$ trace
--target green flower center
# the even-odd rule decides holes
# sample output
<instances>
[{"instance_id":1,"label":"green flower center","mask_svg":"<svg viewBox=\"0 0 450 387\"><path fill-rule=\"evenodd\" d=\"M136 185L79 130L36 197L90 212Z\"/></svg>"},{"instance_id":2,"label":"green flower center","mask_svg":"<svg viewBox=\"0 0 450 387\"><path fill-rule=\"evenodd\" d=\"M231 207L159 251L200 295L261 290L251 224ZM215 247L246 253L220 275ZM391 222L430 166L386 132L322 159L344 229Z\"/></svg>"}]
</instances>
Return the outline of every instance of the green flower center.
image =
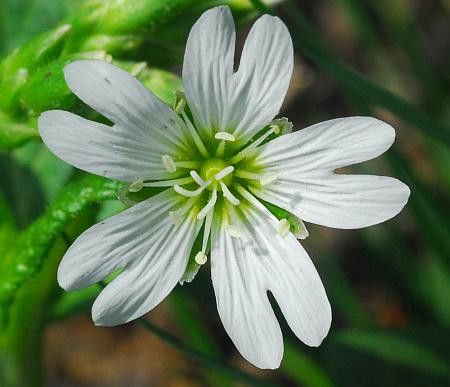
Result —
<instances>
[{"instance_id":1,"label":"green flower center","mask_svg":"<svg viewBox=\"0 0 450 387\"><path fill-rule=\"evenodd\" d=\"M216 175L227 167L229 165L224 161L220 159L213 158L205 161L202 165L200 171L200 175L204 181L214 181ZM232 182L233 177L232 173L225 175L221 180L226 186L230 186ZM213 186L210 185L206 188L211 191ZM222 190L220 185L216 188L220 191Z\"/></svg>"}]
</instances>

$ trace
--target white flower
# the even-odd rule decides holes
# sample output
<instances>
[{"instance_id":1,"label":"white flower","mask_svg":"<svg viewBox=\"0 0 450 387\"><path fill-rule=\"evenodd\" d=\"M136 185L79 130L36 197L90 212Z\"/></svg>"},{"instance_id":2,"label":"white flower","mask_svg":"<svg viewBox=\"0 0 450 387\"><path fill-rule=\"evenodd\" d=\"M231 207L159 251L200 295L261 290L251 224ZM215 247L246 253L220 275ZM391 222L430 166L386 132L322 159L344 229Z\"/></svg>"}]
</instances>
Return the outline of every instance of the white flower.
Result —
<instances>
[{"instance_id":1,"label":"white flower","mask_svg":"<svg viewBox=\"0 0 450 387\"><path fill-rule=\"evenodd\" d=\"M286 119L273 120L278 113L289 85L293 66L293 50L289 32L280 19L265 15L255 23L246 41L238 70L234 72L235 27L228 7L218 7L205 12L191 30L186 49L183 71L185 95L174 110L163 103L131 75L105 62L88 60L75 62L65 67L65 77L69 86L78 97L114 123L113 127L88 120L64 111L48 111L39 118L39 129L44 142L60 158L85 171L131 183L129 191L138 191L143 187L165 187L163 191L84 232L69 249L59 267L58 280L63 289L74 290L94 284L120 269L121 273L100 293L93 306L93 319L97 325L117 325L138 318L159 304L180 281L190 280L205 261L210 247L212 278L220 317L227 332L243 356L260 368L277 368L283 355L282 333L267 296L267 290L272 293L292 330L307 345L318 346L327 334L331 321L331 309L320 278L307 254L293 234L303 238L308 235L302 220L335 228L360 228L382 222L396 215L406 203L409 195L408 187L396 179L377 176L333 174L334 169L374 158L388 149L396 136L392 127L374 118L356 117L327 121L293 133ZM202 246L195 254L194 271L185 270L197 236ZM286 218L279 220L273 215L275 206L285 210Z\"/></svg>"}]
</instances>

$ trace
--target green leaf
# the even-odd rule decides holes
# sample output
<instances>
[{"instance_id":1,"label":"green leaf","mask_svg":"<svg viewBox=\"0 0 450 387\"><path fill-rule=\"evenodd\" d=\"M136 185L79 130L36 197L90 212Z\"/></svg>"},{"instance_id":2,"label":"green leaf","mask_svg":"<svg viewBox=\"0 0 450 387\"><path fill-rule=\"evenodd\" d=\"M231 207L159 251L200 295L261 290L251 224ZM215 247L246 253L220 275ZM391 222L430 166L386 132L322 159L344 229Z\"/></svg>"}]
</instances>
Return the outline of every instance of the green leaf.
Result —
<instances>
[{"instance_id":1,"label":"green leaf","mask_svg":"<svg viewBox=\"0 0 450 387\"><path fill-rule=\"evenodd\" d=\"M2 263L7 252L10 247L10 241L14 240L16 233L16 229L13 215L1 191L0 192L0 268L2 265Z\"/></svg>"},{"instance_id":2,"label":"green leaf","mask_svg":"<svg viewBox=\"0 0 450 387\"><path fill-rule=\"evenodd\" d=\"M284 356L281 368L287 375L304 387L334 387L335 385L326 372L318 364L305 354L296 348L289 342L285 342Z\"/></svg>"},{"instance_id":3,"label":"green leaf","mask_svg":"<svg viewBox=\"0 0 450 387\"><path fill-rule=\"evenodd\" d=\"M0 323L6 323L8 308L14 299L18 289L31 278L39 272L46 258L48 252L55 241L74 218L78 216L94 204L116 197L118 191L123 184L90 175L67 187L40 218L24 231L17 240L15 248L6 261L0 274Z\"/></svg>"},{"instance_id":4,"label":"green leaf","mask_svg":"<svg viewBox=\"0 0 450 387\"><path fill-rule=\"evenodd\" d=\"M287 24L290 28L294 44L304 55L326 71L331 75L349 92L358 98L362 98L374 105L383 107L393 113L406 122L417 128L420 128L422 132L439 140L449 146L450 144L450 127L446 122L442 122L428 114L428 113L404 100L358 73L334 57L321 41L319 32L312 26L298 8L294 6L287 6L289 19L293 21Z\"/></svg>"},{"instance_id":5,"label":"green leaf","mask_svg":"<svg viewBox=\"0 0 450 387\"><path fill-rule=\"evenodd\" d=\"M435 375L442 376L449 375L449 370L445 360L440 357L429 349L418 342L409 339L395 334L391 332L384 332L352 330L340 333L333 338L333 342L343 345L362 351L383 359L388 362L410 367L414 369L419 369Z\"/></svg>"}]
</instances>

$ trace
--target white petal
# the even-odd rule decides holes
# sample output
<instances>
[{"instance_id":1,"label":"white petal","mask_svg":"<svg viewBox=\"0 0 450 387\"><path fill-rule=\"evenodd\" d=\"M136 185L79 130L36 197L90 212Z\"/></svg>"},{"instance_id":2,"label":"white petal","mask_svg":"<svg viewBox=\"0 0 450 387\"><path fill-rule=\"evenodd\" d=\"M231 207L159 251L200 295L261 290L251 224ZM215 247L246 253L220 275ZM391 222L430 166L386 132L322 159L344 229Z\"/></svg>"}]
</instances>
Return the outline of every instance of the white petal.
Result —
<instances>
[{"instance_id":1,"label":"white petal","mask_svg":"<svg viewBox=\"0 0 450 387\"><path fill-rule=\"evenodd\" d=\"M127 72L107 62L95 60L80 60L69 64L64 69L65 78L69 87L80 99L113 122L122 130L126 131L136 137L141 137L142 141L156 142L172 148L185 147L188 142L187 131L183 122L176 113L149 90L138 80Z\"/></svg>"},{"instance_id":2,"label":"white petal","mask_svg":"<svg viewBox=\"0 0 450 387\"><path fill-rule=\"evenodd\" d=\"M242 223L235 225L242 230L245 237L237 238L230 236L224 224L216 223L213 232L211 264L213 281L219 313L226 330L238 349L245 358L260 368L277 368L281 361L283 349L281 332L267 297L267 289L272 292L280 307L290 327L299 338L307 344L313 346L319 345L328 332L331 321L331 310L321 281L307 254L292 234L282 237L277 234L278 221L260 204L252 208L246 208L237 218Z\"/></svg>"},{"instance_id":3,"label":"white petal","mask_svg":"<svg viewBox=\"0 0 450 387\"><path fill-rule=\"evenodd\" d=\"M288 30L283 22L279 18L268 15L264 15L255 22L248 36L243 49L239 69L236 75L237 81L233 104L228 113L232 118L229 125L236 128L235 135L240 140L241 144L245 143L262 128L269 124L272 119L278 114L288 89L293 69L293 50L292 41Z\"/></svg>"},{"instance_id":4,"label":"white petal","mask_svg":"<svg viewBox=\"0 0 450 387\"><path fill-rule=\"evenodd\" d=\"M222 6L207 10L198 20L192 28L187 41L183 67L183 80L186 97L200 133L213 139L213 128L221 129L220 122L224 120L224 105L229 99L229 94L233 85L233 67L235 44L235 30L233 18L228 7Z\"/></svg>"},{"instance_id":5,"label":"white petal","mask_svg":"<svg viewBox=\"0 0 450 387\"><path fill-rule=\"evenodd\" d=\"M171 190L167 190L120 213L108 219L93 226L78 237L65 254L58 269L58 281L61 287L67 290L74 290L86 287L96 283L131 262L142 259L150 249L152 244L149 237L156 221L178 206L180 198Z\"/></svg>"},{"instance_id":6,"label":"white petal","mask_svg":"<svg viewBox=\"0 0 450 387\"><path fill-rule=\"evenodd\" d=\"M92 316L96 325L111 326L122 324L138 318L152 309L166 297L179 281L185 271L190 253L195 239L199 231L199 227L193 214L187 215L182 224L177 226L173 224L169 217L162 214L154 212L147 214L149 221L145 223L146 228L142 227L141 234L132 236L147 248L144 255L135 256L133 251L127 252L128 256L133 255L121 274L110 283L99 295L92 308ZM140 253L145 247L136 247Z\"/></svg>"},{"instance_id":7,"label":"white petal","mask_svg":"<svg viewBox=\"0 0 450 387\"><path fill-rule=\"evenodd\" d=\"M375 158L387 150L393 143L395 136L395 130L389 125L372 117L350 117L326 121L289 134L281 136L260 147L261 151L255 162L266 167L267 171L278 174L288 172L290 176L302 177L306 175L317 175L323 172L330 172L338 168Z\"/></svg>"},{"instance_id":8,"label":"white petal","mask_svg":"<svg viewBox=\"0 0 450 387\"><path fill-rule=\"evenodd\" d=\"M232 132L236 138L235 146L240 146L270 122L278 112L286 94L293 68L293 52L291 39L288 30L280 19L267 15L262 16L254 25L245 43L238 72L234 74L233 65L234 61L235 39L234 23L228 7L221 6L210 10L204 13L191 30L187 44L183 68L183 80L187 99L198 127L204 135L213 138L213 132Z\"/></svg>"},{"instance_id":9,"label":"white petal","mask_svg":"<svg viewBox=\"0 0 450 387\"><path fill-rule=\"evenodd\" d=\"M141 134L136 131L128 131L91 121L65 111L54 110L43 113L39 118L39 131L44 142L53 153L68 163L80 169L106 177L127 181L134 181L140 179L148 179L155 180L178 177L179 173L168 174L162 162L162 154L169 152L171 147L153 140L149 135Z\"/></svg>"},{"instance_id":10,"label":"white petal","mask_svg":"<svg viewBox=\"0 0 450 387\"><path fill-rule=\"evenodd\" d=\"M298 178L292 174L281 176L273 183L263 189L255 188L251 189L253 193L263 199L289 211L305 221L334 228L351 229L366 227L383 222L397 215L407 202L410 192L409 188L403 183L396 179L382 176L358 175L325 174L321 176L309 176Z\"/></svg>"}]
</instances>

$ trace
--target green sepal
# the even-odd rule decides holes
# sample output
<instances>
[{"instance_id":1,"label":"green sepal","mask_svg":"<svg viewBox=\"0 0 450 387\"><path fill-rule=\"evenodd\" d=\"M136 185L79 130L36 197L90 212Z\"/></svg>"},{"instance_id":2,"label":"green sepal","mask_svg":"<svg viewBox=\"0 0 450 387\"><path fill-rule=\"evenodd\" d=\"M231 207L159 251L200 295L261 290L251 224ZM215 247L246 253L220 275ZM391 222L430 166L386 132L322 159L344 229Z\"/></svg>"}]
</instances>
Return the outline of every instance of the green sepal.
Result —
<instances>
[{"instance_id":1,"label":"green sepal","mask_svg":"<svg viewBox=\"0 0 450 387\"><path fill-rule=\"evenodd\" d=\"M87 38L79 49L81 51L95 51L102 50L106 51L112 55L117 55L121 54L125 51L132 51L140 47L143 42L143 37L138 35L132 34L116 35L100 34L96 34Z\"/></svg>"},{"instance_id":2,"label":"green sepal","mask_svg":"<svg viewBox=\"0 0 450 387\"><path fill-rule=\"evenodd\" d=\"M259 198L257 199L279 220L283 219L287 220L290 226L290 231L293 235L297 236L304 235L305 229L302 220L293 214L271 203L265 201Z\"/></svg>"},{"instance_id":3,"label":"green sepal","mask_svg":"<svg viewBox=\"0 0 450 387\"><path fill-rule=\"evenodd\" d=\"M2 91L0 98L0 106L4 108L11 109L14 103L16 94L19 88L26 83L35 71L43 65L53 60L58 58L62 51L68 36L71 29L71 25L64 25L48 32L40 35L12 52L0 65L0 88Z\"/></svg>"},{"instance_id":4,"label":"green sepal","mask_svg":"<svg viewBox=\"0 0 450 387\"><path fill-rule=\"evenodd\" d=\"M199 270L201 266L205 265L200 265L195 261L195 257L198 252L202 250L204 224L198 234L196 238L192 247L188 262L184 273L180 280L180 284L182 285L186 282L189 283L193 281ZM209 239L206 248L205 254L208 255L210 251L211 247L210 242L210 237Z\"/></svg>"},{"instance_id":5,"label":"green sepal","mask_svg":"<svg viewBox=\"0 0 450 387\"><path fill-rule=\"evenodd\" d=\"M52 60L57 59L62 51L65 42L72 27L71 25L66 24L36 37L15 50L7 57L4 60L0 66L0 74L3 79L7 79L11 77L15 77L20 69L27 69L30 73L42 65Z\"/></svg>"},{"instance_id":6,"label":"green sepal","mask_svg":"<svg viewBox=\"0 0 450 387\"><path fill-rule=\"evenodd\" d=\"M166 187L143 187L140 191L136 192L129 191L130 184L125 185L127 186L122 187L118 194L118 199L123 203L129 206L133 205L148 199L169 188Z\"/></svg>"},{"instance_id":7,"label":"green sepal","mask_svg":"<svg viewBox=\"0 0 450 387\"><path fill-rule=\"evenodd\" d=\"M63 70L66 65L76 60L85 59L95 59L106 60L111 58L104 52L92 52L88 53L83 53L69 56L64 59L54 61L38 69L28 82L19 90L18 98L21 108L30 116L36 116L42 112L47 110L58 109L72 109L76 104L78 100L68 87L65 80Z\"/></svg>"},{"instance_id":8,"label":"green sepal","mask_svg":"<svg viewBox=\"0 0 450 387\"><path fill-rule=\"evenodd\" d=\"M148 66L146 62L137 62L113 61L114 64L127 71L132 75L137 77L148 89L169 106L173 105L175 98L174 91L182 89L183 85L180 77L168 71Z\"/></svg>"},{"instance_id":9,"label":"green sepal","mask_svg":"<svg viewBox=\"0 0 450 387\"><path fill-rule=\"evenodd\" d=\"M9 150L14 148L23 144L27 141L32 138L38 138L38 132L36 128L36 124L34 120L24 121L17 121L13 119L7 114L0 110L0 150Z\"/></svg>"}]
</instances>

